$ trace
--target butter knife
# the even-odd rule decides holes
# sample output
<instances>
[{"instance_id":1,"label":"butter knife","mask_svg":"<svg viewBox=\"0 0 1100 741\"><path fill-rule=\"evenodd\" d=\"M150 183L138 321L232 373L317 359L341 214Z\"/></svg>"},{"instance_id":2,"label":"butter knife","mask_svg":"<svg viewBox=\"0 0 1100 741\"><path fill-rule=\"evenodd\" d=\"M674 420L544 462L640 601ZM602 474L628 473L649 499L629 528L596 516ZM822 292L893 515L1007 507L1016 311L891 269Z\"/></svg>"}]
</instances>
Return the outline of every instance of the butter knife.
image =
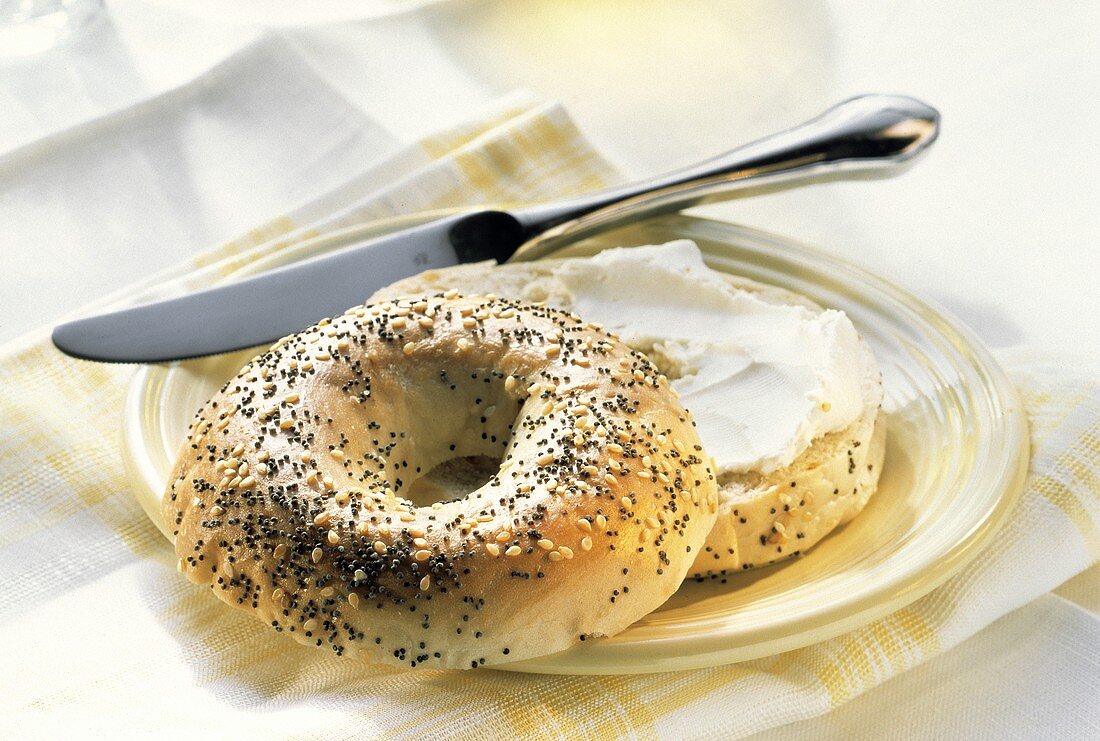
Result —
<instances>
[{"instance_id":1,"label":"butter knife","mask_svg":"<svg viewBox=\"0 0 1100 741\"><path fill-rule=\"evenodd\" d=\"M191 358L267 344L364 301L378 288L421 271L489 259L504 262L529 240L566 228L596 214L623 209L635 213L674 210L709 201L799 185L809 181L865 175L892 175L935 140L939 127L938 111L911 97L869 94L842 102L806 123L687 167L660 176L555 202L507 210L477 209L451 215L225 285L179 297L76 320L56 326L51 337L56 346L71 357L104 362L149 363Z\"/></svg>"}]
</instances>

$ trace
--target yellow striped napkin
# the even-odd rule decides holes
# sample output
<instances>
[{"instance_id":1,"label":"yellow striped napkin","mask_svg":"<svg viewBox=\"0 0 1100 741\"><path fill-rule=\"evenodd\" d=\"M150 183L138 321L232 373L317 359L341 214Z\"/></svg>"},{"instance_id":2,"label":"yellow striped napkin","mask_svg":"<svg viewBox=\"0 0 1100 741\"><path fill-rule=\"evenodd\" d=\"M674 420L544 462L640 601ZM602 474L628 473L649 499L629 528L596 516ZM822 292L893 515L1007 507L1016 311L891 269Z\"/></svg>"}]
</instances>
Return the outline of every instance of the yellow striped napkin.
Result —
<instances>
[{"instance_id":1,"label":"yellow striped napkin","mask_svg":"<svg viewBox=\"0 0 1100 741\"><path fill-rule=\"evenodd\" d=\"M72 361L53 350L43 329L0 349L0 585L0 651L4 690L0 695L0 731L48 735L70 730L170 735L425 738L449 735L476 737L734 737L819 715L953 646L1016 607L1052 589L1100 557L1100 387L1094 378L1074 380L1052 365L1006 357L1023 391L1032 426L1034 456L1026 493L1006 529L974 564L930 595L858 631L778 656L715 669L641 676L570 677L521 675L495 671L425 672L367 666L298 646L178 577L171 551L130 495L121 462L119 430L123 392L133 369ZM439 134L329 194L103 303L125 303L187 291L310 235L386 215L460 204L538 199L598 187L615 179L612 169L589 147L559 106L516 103L481 121Z\"/></svg>"}]
</instances>

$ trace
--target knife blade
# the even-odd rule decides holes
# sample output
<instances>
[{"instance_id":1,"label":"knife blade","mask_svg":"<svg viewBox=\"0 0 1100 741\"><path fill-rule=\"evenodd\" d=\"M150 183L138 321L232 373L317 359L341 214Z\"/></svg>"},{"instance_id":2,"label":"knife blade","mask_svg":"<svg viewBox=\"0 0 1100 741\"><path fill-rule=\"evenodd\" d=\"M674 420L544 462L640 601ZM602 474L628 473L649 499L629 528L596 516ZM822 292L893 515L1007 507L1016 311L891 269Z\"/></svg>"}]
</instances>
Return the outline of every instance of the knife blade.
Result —
<instances>
[{"instance_id":1,"label":"knife blade","mask_svg":"<svg viewBox=\"0 0 1100 741\"><path fill-rule=\"evenodd\" d=\"M53 343L66 354L83 359L111 362L159 362L197 357L270 343L362 302L380 287L423 270L492 258L501 263L534 236L552 237L573 227L572 234L583 234L586 214L598 222L601 214L652 214L718 199L796 186L819 177L862 177L870 173L895 174L937 139L940 118L936 109L905 95L864 95L842 102L803 124L673 172L597 192L513 210L471 210L236 282L181 297L69 322L54 329Z\"/></svg>"},{"instance_id":2,"label":"knife blade","mask_svg":"<svg viewBox=\"0 0 1100 741\"><path fill-rule=\"evenodd\" d=\"M374 291L397 280L425 270L490 259L505 260L523 241L522 226L506 212L488 210L448 216L392 235L380 237L246 279L179 297L76 320L56 327L51 338L64 353L82 359L112 362L150 363L192 358L268 344L366 300Z\"/></svg>"}]
</instances>

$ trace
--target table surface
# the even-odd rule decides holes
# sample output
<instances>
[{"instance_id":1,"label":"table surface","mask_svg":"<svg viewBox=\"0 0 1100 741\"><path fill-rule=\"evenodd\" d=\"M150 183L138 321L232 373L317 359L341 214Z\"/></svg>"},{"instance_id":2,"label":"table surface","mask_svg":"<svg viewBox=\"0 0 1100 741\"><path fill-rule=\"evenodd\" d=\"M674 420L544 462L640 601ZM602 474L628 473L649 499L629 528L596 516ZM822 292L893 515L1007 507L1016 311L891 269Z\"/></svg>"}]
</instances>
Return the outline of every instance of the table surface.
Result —
<instances>
[{"instance_id":1,"label":"table surface","mask_svg":"<svg viewBox=\"0 0 1100 741\"><path fill-rule=\"evenodd\" d=\"M588 136L622 171L638 177L685 164L806 119L838 100L865 92L899 92L922 98L942 110L944 132L933 150L902 177L883 181L836 183L705 207L701 213L791 235L871 269L959 315L993 348L1027 344L1044 352L1099 357L1100 302L1093 293L1100 270L1100 192L1092 175L1100 169L1100 149L1089 133L1100 120L1100 46L1096 42L1100 4L1076 3L1051 7L1014 0L998 3L747 0L736 2L529 0L522 4L455 0L403 15L301 26L287 13L250 16L248 4L232 16L202 17L173 0L118 0L84 37L36 58L0 61L0 166L4 153L190 80L254 38L260 20L285 22L284 32L329 83L402 140L411 141L518 87L563 101ZM73 272L64 246L0 234L9 269L0 298L0 341L10 339L182 258L178 252L134 247L120 260L110 254ZM955 651L859 699L808 730L789 727L791 737L849 732L845 717L867 718L904 696L914 718L964 712L964 704L942 702L934 688L949 685L963 694L1007 671L1005 665L981 660L999 650L997 641L1033 630L1037 614L1007 617ZM1016 655L1011 670L1070 672L1036 644L1034 655ZM1020 692L1020 720L1050 699L1044 692ZM1063 598L1051 596L1023 610L1058 612ZM1063 595L1096 611L1080 593L1070 586ZM978 639L989 643L989 650L959 654ZM968 660L966 687L959 683L959 661ZM355 13L354 5L340 4L329 16ZM1031 730L1050 734L1059 727L1052 721Z\"/></svg>"}]
</instances>

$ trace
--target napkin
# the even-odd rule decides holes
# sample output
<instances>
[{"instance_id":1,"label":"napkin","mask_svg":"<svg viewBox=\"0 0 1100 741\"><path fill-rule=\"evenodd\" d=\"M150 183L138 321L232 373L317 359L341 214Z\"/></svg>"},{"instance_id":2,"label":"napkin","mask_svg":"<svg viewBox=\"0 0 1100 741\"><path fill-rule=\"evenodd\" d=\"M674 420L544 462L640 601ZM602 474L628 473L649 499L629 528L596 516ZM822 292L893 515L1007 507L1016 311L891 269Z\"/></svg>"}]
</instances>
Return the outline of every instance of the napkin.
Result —
<instances>
[{"instance_id":1,"label":"napkin","mask_svg":"<svg viewBox=\"0 0 1100 741\"><path fill-rule=\"evenodd\" d=\"M77 362L55 351L44 327L0 347L0 584L5 585L0 606L0 730L49 736L67 731L222 737L620 737L736 737L821 715L955 646L984 627L1085 569L1100 556L1100 383L1062 363L1016 355L1002 357L1020 387L1031 423L1033 454L1025 492L1004 529L972 564L935 591L891 615L837 638L772 657L711 669L636 676L534 676L495 671L415 671L357 663L293 643L179 577L171 550L131 496L121 461L119 427L124 393L133 368ZM201 287L247 263L324 231L393 214L481 202L536 201L613 183L616 173L590 146L560 106L522 97L509 99L479 117L403 148L381 135L343 160L341 181L201 253L97 303L97 307L126 304ZM79 131L80 148L41 147L40 162L51 167L104 141L140 145L139 110ZM221 127L234 132L233 101L279 94L254 76L232 76ZM177 121L194 111L195 96L168 96L141 104L161 121ZM293 66L290 49L265 47L269 62ZM359 122L348 130L372 131L365 113L349 111ZM134 192L125 181L102 184L115 193ZM225 151L226 166L240 162L236 152ZM239 199L248 201L248 185L242 182Z\"/></svg>"},{"instance_id":2,"label":"napkin","mask_svg":"<svg viewBox=\"0 0 1100 741\"><path fill-rule=\"evenodd\" d=\"M335 91L281 37L268 37L235 53L206 74L158 96L0 153L0 220L7 281L25 290L19 303L3 302L0 333L14 326L30 327L57 317L43 315L46 308L62 306L71 311L109 291L116 290L194 254L199 249L266 222L294 203L318 197L390 158L401 148L399 140Z\"/></svg>"}]
</instances>

